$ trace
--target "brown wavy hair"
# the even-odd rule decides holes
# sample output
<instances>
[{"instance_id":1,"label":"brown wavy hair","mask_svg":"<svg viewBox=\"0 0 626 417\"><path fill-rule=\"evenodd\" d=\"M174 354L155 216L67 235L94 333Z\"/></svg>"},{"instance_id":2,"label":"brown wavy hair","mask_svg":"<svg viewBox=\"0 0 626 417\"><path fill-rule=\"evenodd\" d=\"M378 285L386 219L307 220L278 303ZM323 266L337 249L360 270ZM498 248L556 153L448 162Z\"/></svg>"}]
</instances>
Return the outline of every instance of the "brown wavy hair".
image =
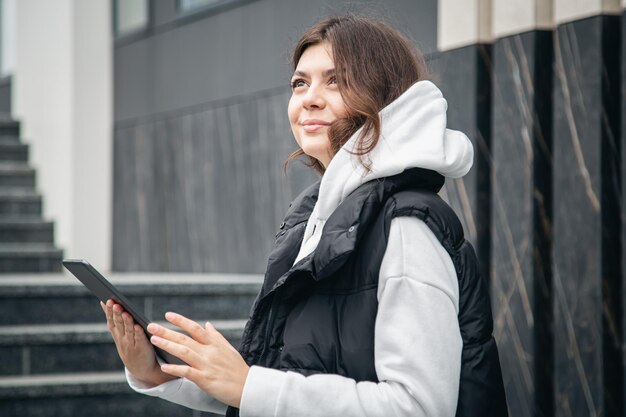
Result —
<instances>
[{"instance_id":1,"label":"brown wavy hair","mask_svg":"<svg viewBox=\"0 0 626 417\"><path fill-rule=\"evenodd\" d=\"M291 65L294 71L303 53L309 47L327 41L331 46L338 88L347 109L348 117L334 121L328 131L332 155L336 154L346 142L359 128L364 127L357 140L353 154L358 155L362 165L369 171L372 163L364 158L377 144L381 131L380 110L392 102L417 81L428 79L429 75L423 54L401 33L384 22L367 17L355 15L348 15L327 18L318 22L306 31L295 45L292 54ZM290 161L302 155L306 156L305 164L322 175L326 169L318 160L305 154L301 148L290 155L283 165L285 172Z\"/></svg>"}]
</instances>

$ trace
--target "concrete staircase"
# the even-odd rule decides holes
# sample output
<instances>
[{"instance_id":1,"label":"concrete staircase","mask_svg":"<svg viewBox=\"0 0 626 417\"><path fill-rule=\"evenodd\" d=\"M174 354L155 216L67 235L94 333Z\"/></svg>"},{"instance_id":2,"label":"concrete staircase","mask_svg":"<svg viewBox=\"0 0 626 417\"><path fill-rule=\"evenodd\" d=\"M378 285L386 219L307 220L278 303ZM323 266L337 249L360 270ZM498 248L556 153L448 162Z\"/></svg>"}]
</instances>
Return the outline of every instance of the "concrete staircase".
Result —
<instances>
[{"instance_id":1,"label":"concrete staircase","mask_svg":"<svg viewBox=\"0 0 626 417\"><path fill-rule=\"evenodd\" d=\"M41 197L35 190L35 170L28 165L28 145L20 143L20 126L18 122L4 118L0 120L0 273L23 272L52 272L61 270L62 251L54 246L53 233L54 226L52 222L44 221L42 217L42 204Z\"/></svg>"},{"instance_id":2,"label":"concrete staircase","mask_svg":"<svg viewBox=\"0 0 626 417\"><path fill-rule=\"evenodd\" d=\"M121 364L97 301L75 278L68 274L5 274L0 277L0 398L0 416L86 416L93 417L117 415L134 416L207 416L211 415L135 393L127 385ZM166 311L175 311L201 322L209 320L237 347L248 313L261 284L261 277L256 275L140 274L117 274L109 278L135 303L142 308L147 317L161 322Z\"/></svg>"},{"instance_id":3,"label":"concrete staircase","mask_svg":"<svg viewBox=\"0 0 626 417\"><path fill-rule=\"evenodd\" d=\"M0 118L0 417L125 416L207 416L211 415L136 393L128 387L120 361L98 302L78 280L61 268L62 251L54 246L54 224L42 219L42 199L35 189L35 172L28 164L28 145L20 143L20 127L18 122ZM175 311L200 322L209 320L237 347L254 298L260 289L262 277L254 275L144 274L119 274L108 277L150 318L161 322L166 311Z\"/></svg>"}]
</instances>

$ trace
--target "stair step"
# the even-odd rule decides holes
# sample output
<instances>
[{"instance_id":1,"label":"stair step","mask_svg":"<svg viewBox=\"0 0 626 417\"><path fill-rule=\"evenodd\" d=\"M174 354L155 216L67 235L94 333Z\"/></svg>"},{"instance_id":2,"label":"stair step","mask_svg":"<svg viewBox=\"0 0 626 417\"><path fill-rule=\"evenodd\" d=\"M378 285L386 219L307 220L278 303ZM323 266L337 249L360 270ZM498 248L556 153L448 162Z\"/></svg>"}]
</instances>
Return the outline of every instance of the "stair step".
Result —
<instances>
[{"instance_id":1,"label":"stair step","mask_svg":"<svg viewBox=\"0 0 626 417\"><path fill-rule=\"evenodd\" d=\"M34 187L35 183L35 170L27 165L26 163L12 162L6 162L2 161L0 164L0 187L13 187L17 188L30 187Z\"/></svg>"},{"instance_id":2,"label":"stair step","mask_svg":"<svg viewBox=\"0 0 626 417\"><path fill-rule=\"evenodd\" d=\"M19 122L15 121L5 120L0 120L0 137L15 137L20 138L20 126Z\"/></svg>"},{"instance_id":3,"label":"stair step","mask_svg":"<svg viewBox=\"0 0 626 417\"><path fill-rule=\"evenodd\" d=\"M45 221L39 218L17 217L0 218L0 243L8 243L12 242L25 243L53 243L53 223Z\"/></svg>"},{"instance_id":4,"label":"stair step","mask_svg":"<svg viewBox=\"0 0 626 417\"><path fill-rule=\"evenodd\" d=\"M4 141L0 139L0 161L15 161L26 162L28 159L28 145L17 142L9 141Z\"/></svg>"},{"instance_id":5,"label":"stair step","mask_svg":"<svg viewBox=\"0 0 626 417\"><path fill-rule=\"evenodd\" d=\"M50 244L38 243L0 243L0 282L7 273L47 272L61 272L61 261L63 258L63 251L54 247Z\"/></svg>"},{"instance_id":6,"label":"stair step","mask_svg":"<svg viewBox=\"0 0 626 417\"><path fill-rule=\"evenodd\" d=\"M17 376L0 377L0 399L24 397L28 398L44 396L49 397L54 397L70 395L103 394L109 394L129 392L124 372L118 371L114 372L103 372L76 374L72 373L64 374Z\"/></svg>"},{"instance_id":7,"label":"stair step","mask_svg":"<svg viewBox=\"0 0 626 417\"><path fill-rule=\"evenodd\" d=\"M64 374L40 376L10 377L0 377L0 416L55 417L72 417L76 416L107 417L120 415L131 416L172 417L213 417L218 415L200 412L163 400L136 393L127 385L124 372L106 372L108 373Z\"/></svg>"},{"instance_id":8,"label":"stair step","mask_svg":"<svg viewBox=\"0 0 626 417\"><path fill-rule=\"evenodd\" d=\"M4 364L0 369L0 375L39 374L44 374L76 372L97 372L118 370L123 369L123 365L118 355L107 327L102 316L100 323L92 324L34 325L20 326L0 326L0 355L3 359ZM239 345L244 326L246 320L216 320L211 323L235 346ZM160 324L171 327L169 323L160 322ZM200 318L197 322L204 322Z\"/></svg>"},{"instance_id":9,"label":"stair step","mask_svg":"<svg viewBox=\"0 0 626 417\"><path fill-rule=\"evenodd\" d=\"M202 318L208 320L247 319L253 302L261 286L262 277L258 275L201 274L105 274L115 286L142 311L147 318L157 320L162 319L167 311L175 311L188 317ZM15 325L65 323L99 323L102 319L102 311L96 298L75 278L69 274L53 274L27 278L19 274L7 274L0 276L0 325L4 326Z\"/></svg>"},{"instance_id":10,"label":"stair step","mask_svg":"<svg viewBox=\"0 0 626 417\"><path fill-rule=\"evenodd\" d=\"M22 143L22 139L19 136L15 135L8 135L0 133L0 143Z\"/></svg>"},{"instance_id":11,"label":"stair step","mask_svg":"<svg viewBox=\"0 0 626 417\"><path fill-rule=\"evenodd\" d=\"M24 188L0 188L0 216L13 216L17 215L24 216L41 216L42 210L42 197L32 189Z\"/></svg>"}]
</instances>

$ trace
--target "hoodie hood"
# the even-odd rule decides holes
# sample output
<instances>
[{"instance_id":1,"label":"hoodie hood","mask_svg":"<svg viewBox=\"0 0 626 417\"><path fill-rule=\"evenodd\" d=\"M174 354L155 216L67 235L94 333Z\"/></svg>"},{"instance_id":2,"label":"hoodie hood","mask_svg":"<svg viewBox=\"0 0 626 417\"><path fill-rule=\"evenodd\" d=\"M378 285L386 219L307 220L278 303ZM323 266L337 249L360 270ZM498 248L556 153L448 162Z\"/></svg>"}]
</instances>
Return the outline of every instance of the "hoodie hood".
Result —
<instances>
[{"instance_id":1,"label":"hoodie hood","mask_svg":"<svg viewBox=\"0 0 626 417\"><path fill-rule=\"evenodd\" d=\"M346 197L363 183L376 179L398 174L409 168L422 168L436 171L445 177L456 178L464 176L473 165L473 147L467 136L461 132L447 129L447 103L439 89L432 82L425 80L414 84L379 113L381 118L381 135L375 147L365 158L371 162L371 171L366 173L357 156L351 153L361 132L361 128L350 138L331 160L321 180L317 202L307 223L303 241L295 263L312 252L316 247L326 220Z\"/></svg>"}]
</instances>

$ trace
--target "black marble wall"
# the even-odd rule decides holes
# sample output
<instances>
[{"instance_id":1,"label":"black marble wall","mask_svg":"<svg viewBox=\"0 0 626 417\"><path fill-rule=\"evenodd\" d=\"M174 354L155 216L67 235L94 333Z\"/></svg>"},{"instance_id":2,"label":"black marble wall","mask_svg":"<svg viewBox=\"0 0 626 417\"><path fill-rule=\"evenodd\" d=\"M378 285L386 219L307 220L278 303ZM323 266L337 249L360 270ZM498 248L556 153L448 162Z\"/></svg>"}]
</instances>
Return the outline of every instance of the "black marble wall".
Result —
<instances>
[{"instance_id":1,"label":"black marble wall","mask_svg":"<svg viewBox=\"0 0 626 417\"><path fill-rule=\"evenodd\" d=\"M316 178L302 163L292 162L287 177L283 174L282 163L296 147L285 115L290 89L282 88L258 95L245 97L238 100L194 107L182 112L126 122L116 127L114 141L114 198L113 269L117 271L150 271L262 273L275 233L291 199Z\"/></svg>"},{"instance_id":2,"label":"black marble wall","mask_svg":"<svg viewBox=\"0 0 626 417\"><path fill-rule=\"evenodd\" d=\"M551 102L552 80L552 32L534 31L501 39L495 42L493 49L492 152L492 177L491 290L494 320L494 334L499 344L501 362L510 414L514 416L552 416L552 344L550 296L551 292L551 258L550 253L552 218L552 182L551 169L552 159Z\"/></svg>"},{"instance_id":3,"label":"black marble wall","mask_svg":"<svg viewBox=\"0 0 626 417\"><path fill-rule=\"evenodd\" d=\"M437 82L449 102L448 127L466 131L473 139L477 154L473 173L462 180L448 182L443 194L461 216L467 236L476 246L491 283L495 335L499 345L509 407L511 416L624 416L624 382L626 318L626 285L622 284L626 261L626 242L623 183L626 179L623 110L626 96L624 60L626 56L624 16L598 16L562 25L552 32L536 31L497 40L492 47L470 46L442 53L431 64Z\"/></svg>"},{"instance_id":4,"label":"black marble wall","mask_svg":"<svg viewBox=\"0 0 626 417\"><path fill-rule=\"evenodd\" d=\"M621 134L622 140L621 144L622 148L622 206L620 211L622 214L622 346L626 345L626 277L625 279L626 271L626 118L624 114L626 111L626 10L622 15L622 24L621 45L622 49L621 58L621 70L622 96L621 107L619 112L622 122L621 129ZM622 367L626 369L626 349L622 347ZM624 378L624 390L622 394L623 398L626 398L626 372Z\"/></svg>"},{"instance_id":5,"label":"black marble wall","mask_svg":"<svg viewBox=\"0 0 626 417\"><path fill-rule=\"evenodd\" d=\"M482 275L489 278L491 197L491 131L491 45L480 44L465 47L440 53L436 58L430 61L433 82L439 86L448 103L448 128L465 132L472 141L475 153L474 166L463 179L447 180L442 195L459 215L467 238L474 246L481 264Z\"/></svg>"},{"instance_id":6,"label":"black marble wall","mask_svg":"<svg viewBox=\"0 0 626 417\"><path fill-rule=\"evenodd\" d=\"M619 189L620 184L619 121L619 70L620 50L619 18L615 16L598 16L558 26L555 34L554 124L554 251L555 387L555 416L621 416L624 412L623 398L622 335L622 320L618 301L621 286Z\"/></svg>"}]
</instances>

